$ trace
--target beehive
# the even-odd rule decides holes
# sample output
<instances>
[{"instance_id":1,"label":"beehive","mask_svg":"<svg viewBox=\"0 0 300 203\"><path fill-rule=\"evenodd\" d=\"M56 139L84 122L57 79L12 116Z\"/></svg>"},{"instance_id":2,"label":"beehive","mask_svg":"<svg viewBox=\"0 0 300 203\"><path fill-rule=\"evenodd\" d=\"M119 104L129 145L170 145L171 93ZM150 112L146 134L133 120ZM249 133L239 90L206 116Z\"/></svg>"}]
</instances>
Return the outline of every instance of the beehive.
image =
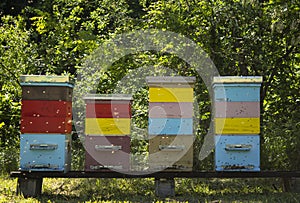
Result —
<instances>
[{"instance_id":1,"label":"beehive","mask_svg":"<svg viewBox=\"0 0 300 203\"><path fill-rule=\"evenodd\" d=\"M71 135L65 134L21 134L20 141L20 170L31 171L62 171L66 172L70 170L71 164Z\"/></svg>"},{"instance_id":2,"label":"beehive","mask_svg":"<svg viewBox=\"0 0 300 203\"><path fill-rule=\"evenodd\" d=\"M132 100L131 95L124 95L120 94L112 95L102 95L88 95L84 97L86 105L85 133L87 135L117 135L124 136L130 134L131 114L131 102Z\"/></svg>"},{"instance_id":3,"label":"beehive","mask_svg":"<svg viewBox=\"0 0 300 203\"><path fill-rule=\"evenodd\" d=\"M148 77L146 78L149 88L149 117L148 121L149 147L149 168L154 170L166 168L176 170L192 170L193 162L193 110L194 94L193 90L195 78L191 77Z\"/></svg>"},{"instance_id":4,"label":"beehive","mask_svg":"<svg viewBox=\"0 0 300 203\"><path fill-rule=\"evenodd\" d=\"M193 136L179 135L181 136L155 136L149 140L149 165L150 169L157 170L168 168L178 170L191 170L193 166Z\"/></svg>"},{"instance_id":5,"label":"beehive","mask_svg":"<svg viewBox=\"0 0 300 203\"><path fill-rule=\"evenodd\" d=\"M23 170L50 171L62 171L66 172L70 170L71 148L72 114L72 95L73 85L68 76L50 76L24 75L20 77L22 90L21 123L20 162L20 169Z\"/></svg>"},{"instance_id":6,"label":"beehive","mask_svg":"<svg viewBox=\"0 0 300 203\"><path fill-rule=\"evenodd\" d=\"M72 94L73 86L70 82L69 77L65 76L43 76L29 75L21 76L22 97L21 120L21 133L47 133L70 134L72 130Z\"/></svg>"},{"instance_id":7,"label":"beehive","mask_svg":"<svg viewBox=\"0 0 300 203\"><path fill-rule=\"evenodd\" d=\"M85 171L93 171L103 169L110 169L123 170L128 171L130 164L130 136L85 136L85 147L86 151L85 158Z\"/></svg>"},{"instance_id":8,"label":"beehive","mask_svg":"<svg viewBox=\"0 0 300 203\"><path fill-rule=\"evenodd\" d=\"M259 160L259 144L260 122L260 88L262 81L262 77L236 77L228 76L226 77L215 77L213 86L214 92L214 110L215 116L214 120L215 144L215 166L217 171L229 170L238 171L244 170L251 171L260 171Z\"/></svg>"},{"instance_id":9,"label":"beehive","mask_svg":"<svg viewBox=\"0 0 300 203\"><path fill-rule=\"evenodd\" d=\"M121 94L109 95L91 94L84 97L86 107L85 130L85 147L86 151L85 158L85 170L90 171L94 171L102 169L129 170L130 160L130 139L131 117L131 103L132 99L131 95L125 95Z\"/></svg>"},{"instance_id":10,"label":"beehive","mask_svg":"<svg viewBox=\"0 0 300 203\"><path fill-rule=\"evenodd\" d=\"M260 146L259 135L223 135L221 136L219 135L215 137L215 158L216 170L219 171L227 170L234 171L260 171Z\"/></svg>"}]
</instances>

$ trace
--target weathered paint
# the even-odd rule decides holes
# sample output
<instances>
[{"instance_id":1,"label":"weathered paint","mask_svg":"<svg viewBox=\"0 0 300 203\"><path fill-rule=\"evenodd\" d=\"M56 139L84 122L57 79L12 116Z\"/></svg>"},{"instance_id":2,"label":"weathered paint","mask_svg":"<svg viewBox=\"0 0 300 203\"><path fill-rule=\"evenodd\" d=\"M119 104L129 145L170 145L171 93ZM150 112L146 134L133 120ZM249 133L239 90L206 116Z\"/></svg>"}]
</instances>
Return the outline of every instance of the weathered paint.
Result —
<instances>
[{"instance_id":1,"label":"weathered paint","mask_svg":"<svg viewBox=\"0 0 300 203\"><path fill-rule=\"evenodd\" d=\"M193 103L189 102L150 102L149 105L149 117L152 118L193 118Z\"/></svg>"},{"instance_id":2,"label":"weathered paint","mask_svg":"<svg viewBox=\"0 0 300 203\"><path fill-rule=\"evenodd\" d=\"M71 82L69 76L62 76L44 75L21 75L20 78L20 82L23 83L39 82L43 82L60 83L67 83Z\"/></svg>"},{"instance_id":3,"label":"weathered paint","mask_svg":"<svg viewBox=\"0 0 300 203\"><path fill-rule=\"evenodd\" d=\"M263 79L263 77L259 76L223 76L219 77L214 77L213 82L214 83L262 83Z\"/></svg>"},{"instance_id":4,"label":"weathered paint","mask_svg":"<svg viewBox=\"0 0 300 203\"><path fill-rule=\"evenodd\" d=\"M147 82L149 87L184 87L193 88L196 79L195 77L191 77L173 76L169 76L157 77L159 76L153 77L150 76L145 78Z\"/></svg>"},{"instance_id":5,"label":"weathered paint","mask_svg":"<svg viewBox=\"0 0 300 203\"><path fill-rule=\"evenodd\" d=\"M57 134L21 134L20 139L20 170L29 171L62 171L66 172L70 170L71 162L71 135Z\"/></svg>"},{"instance_id":6,"label":"weathered paint","mask_svg":"<svg viewBox=\"0 0 300 203\"><path fill-rule=\"evenodd\" d=\"M82 98L84 99L86 103L91 102L91 103L100 102L100 103L109 101L112 102L120 102L125 103L123 102L128 102L132 101L132 95L128 94L90 94L86 95Z\"/></svg>"},{"instance_id":7,"label":"weathered paint","mask_svg":"<svg viewBox=\"0 0 300 203\"><path fill-rule=\"evenodd\" d=\"M260 118L215 118L215 134L259 134L260 132Z\"/></svg>"},{"instance_id":8,"label":"weathered paint","mask_svg":"<svg viewBox=\"0 0 300 203\"><path fill-rule=\"evenodd\" d=\"M260 117L260 103L258 102L216 102L214 103L215 111L215 117L218 118L256 118Z\"/></svg>"},{"instance_id":9,"label":"weathered paint","mask_svg":"<svg viewBox=\"0 0 300 203\"><path fill-rule=\"evenodd\" d=\"M241 136L235 135L216 135L215 138L215 167L217 171L260 171L260 137L257 135L245 135Z\"/></svg>"},{"instance_id":10,"label":"weathered paint","mask_svg":"<svg viewBox=\"0 0 300 203\"><path fill-rule=\"evenodd\" d=\"M25 100L47 100L68 101L72 101L72 96L73 88L68 86L32 86L26 85L28 86L22 86L22 99Z\"/></svg>"},{"instance_id":11,"label":"weathered paint","mask_svg":"<svg viewBox=\"0 0 300 203\"><path fill-rule=\"evenodd\" d=\"M85 159L85 171L96 171L104 168L108 168L120 170L129 170L130 166L130 136L86 136L85 139L84 146L86 150Z\"/></svg>"},{"instance_id":12,"label":"weathered paint","mask_svg":"<svg viewBox=\"0 0 300 203\"><path fill-rule=\"evenodd\" d=\"M22 103L21 110L21 117L65 117L72 118L72 102L68 101L57 101L37 100L22 100L21 103Z\"/></svg>"},{"instance_id":13,"label":"weathered paint","mask_svg":"<svg viewBox=\"0 0 300 203\"><path fill-rule=\"evenodd\" d=\"M167 168L168 167L178 170L192 170L193 164L193 136L188 136L183 135L179 136L154 136L149 138L149 168L154 170Z\"/></svg>"},{"instance_id":14,"label":"weathered paint","mask_svg":"<svg viewBox=\"0 0 300 203\"><path fill-rule=\"evenodd\" d=\"M193 102L193 88L166 88L154 87L150 87L149 90L149 102Z\"/></svg>"},{"instance_id":15,"label":"weathered paint","mask_svg":"<svg viewBox=\"0 0 300 203\"><path fill-rule=\"evenodd\" d=\"M191 118L149 118L149 122L148 131L149 135L193 135L193 119Z\"/></svg>"},{"instance_id":16,"label":"weathered paint","mask_svg":"<svg viewBox=\"0 0 300 203\"><path fill-rule=\"evenodd\" d=\"M126 135L130 134L130 124L131 120L128 118L86 118L85 121L85 134L88 135Z\"/></svg>"},{"instance_id":17,"label":"weathered paint","mask_svg":"<svg viewBox=\"0 0 300 203\"><path fill-rule=\"evenodd\" d=\"M66 134L71 133L72 129L72 122L71 117L22 117L21 120L21 133L57 133Z\"/></svg>"}]
</instances>

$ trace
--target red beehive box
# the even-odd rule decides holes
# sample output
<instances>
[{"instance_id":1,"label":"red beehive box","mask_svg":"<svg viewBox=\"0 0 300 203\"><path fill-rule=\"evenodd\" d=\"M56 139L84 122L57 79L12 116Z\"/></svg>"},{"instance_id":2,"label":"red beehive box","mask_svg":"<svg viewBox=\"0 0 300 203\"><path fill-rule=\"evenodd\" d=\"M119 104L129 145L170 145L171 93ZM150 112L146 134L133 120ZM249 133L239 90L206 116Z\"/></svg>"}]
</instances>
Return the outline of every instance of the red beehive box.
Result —
<instances>
[{"instance_id":1,"label":"red beehive box","mask_svg":"<svg viewBox=\"0 0 300 203\"><path fill-rule=\"evenodd\" d=\"M103 169L112 169L125 171L129 171L130 161L130 136L85 136L85 147L86 151L85 162L85 171L95 171Z\"/></svg>"},{"instance_id":2,"label":"red beehive box","mask_svg":"<svg viewBox=\"0 0 300 203\"><path fill-rule=\"evenodd\" d=\"M21 120L21 132L22 134L27 133L53 133L70 134L72 130L72 121L70 117L22 117Z\"/></svg>"},{"instance_id":3,"label":"red beehive box","mask_svg":"<svg viewBox=\"0 0 300 203\"><path fill-rule=\"evenodd\" d=\"M84 98L86 105L86 118L131 118L131 96L125 95L89 95L85 97Z\"/></svg>"},{"instance_id":4,"label":"red beehive box","mask_svg":"<svg viewBox=\"0 0 300 203\"><path fill-rule=\"evenodd\" d=\"M22 104L21 115L22 118L29 117L64 117L71 118L72 116L72 102L64 101L57 101L37 100L22 100Z\"/></svg>"},{"instance_id":5,"label":"red beehive box","mask_svg":"<svg viewBox=\"0 0 300 203\"><path fill-rule=\"evenodd\" d=\"M71 133L72 129L72 103L67 101L35 100L22 100L21 119L21 133L63 133L63 134L67 133Z\"/></svg>"}]
</instances>

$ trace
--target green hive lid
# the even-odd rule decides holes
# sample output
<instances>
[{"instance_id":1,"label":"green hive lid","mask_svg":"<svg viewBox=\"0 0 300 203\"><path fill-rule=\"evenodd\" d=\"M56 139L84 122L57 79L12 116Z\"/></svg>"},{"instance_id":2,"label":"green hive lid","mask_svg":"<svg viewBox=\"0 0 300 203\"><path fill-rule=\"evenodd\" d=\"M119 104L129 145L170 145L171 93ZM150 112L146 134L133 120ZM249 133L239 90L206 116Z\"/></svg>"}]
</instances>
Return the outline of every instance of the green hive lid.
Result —
<instances>
[{"instance_id":1,"label":"green hive lid","mask_svg":"<svg viewBox=\"0 0 300 203\"><path fill-rule=\"evenodd\" d=\"M69 76L65 76L49 75L21 75L20 78L20 82L23 83L72 83L74 82L70 80Z\"/></svg>"},{"instance_id":2,"label":"green hive lid","mask_svg":"<svg viewBox=\"0 0 300 203\"><path fill-rule=\"evenodd\" d=\"M194 83L195 83L196 79L195 77L191 77L175 76L162 76L158 77L146 77L146 80L149 86L180 86L184 87L189 86L193 87Z\"/></svg>"},{"instance_id":3,"label":"green hive lid","mask_svg":"<svg viewBox=\"0 0 300 203\"><path fill-rule=\"evenodd\" d=\"M131 101L132 99L132 95L128 94L89 94L83 97L84 100L124 100Z\"/></svg>"},{"instance_id":4,"label":"green hive lid","mask_svg":"<svg viewBox=\"0 0 300 203\"><path fill-rule=\"evenodd\" d=\"M214 77L213 82L214 83L262 83L263 79L263 77L261 76L222 76L218 77Z\"/></svg>"}]
</instances>

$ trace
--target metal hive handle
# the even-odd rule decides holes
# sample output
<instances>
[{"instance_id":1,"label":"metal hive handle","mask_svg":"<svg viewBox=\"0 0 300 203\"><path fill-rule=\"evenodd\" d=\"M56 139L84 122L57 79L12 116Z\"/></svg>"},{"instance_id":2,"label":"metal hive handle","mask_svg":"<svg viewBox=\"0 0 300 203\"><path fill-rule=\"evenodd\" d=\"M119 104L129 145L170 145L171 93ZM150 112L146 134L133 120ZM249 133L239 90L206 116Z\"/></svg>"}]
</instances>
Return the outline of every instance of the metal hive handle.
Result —
<instances>
[{"instance_id":1,"label":"metal hive handle","mask_svg":"<svg viewBox=\"0 0 300 203\"><path fill-rule=\"evenodd\" d=\"M185 147L184 145L177 145L179 146L175 145L159 145L159 150L162 151L182 151L186 148Z\"/></svg>"},{"instance_id":2,"label":"metal hive handle","mask_svg":"<svg viewBox=\"0 0 300 203\"><path fill-rule=\"evenodd\" d=\"M95 145L95 150L100 151L117 151L122 149L122 146L118 146L106 145Z\"/></svg>"},{"instance_id":3,"label":"metal hive handle","mask_svg":"<svg viewBox=\"0 0 300 203\"><path fill-rule=\"evenodd\" d=\"M226 151L250 151L252 147L252 145L246 144L227 144L225 148Z\"/></svg>"},{"instance_id":4,"label":"metal hive handle","mask_svg":"<svg viewBox=\"0 0 300 203\"><path fill-rule=\"evenodd\" d=\"M55 150L59 147L58 146L57 144L49 144L44 143L40 144L30 144L30 150Z\"/></svg>"}]
</instances>

